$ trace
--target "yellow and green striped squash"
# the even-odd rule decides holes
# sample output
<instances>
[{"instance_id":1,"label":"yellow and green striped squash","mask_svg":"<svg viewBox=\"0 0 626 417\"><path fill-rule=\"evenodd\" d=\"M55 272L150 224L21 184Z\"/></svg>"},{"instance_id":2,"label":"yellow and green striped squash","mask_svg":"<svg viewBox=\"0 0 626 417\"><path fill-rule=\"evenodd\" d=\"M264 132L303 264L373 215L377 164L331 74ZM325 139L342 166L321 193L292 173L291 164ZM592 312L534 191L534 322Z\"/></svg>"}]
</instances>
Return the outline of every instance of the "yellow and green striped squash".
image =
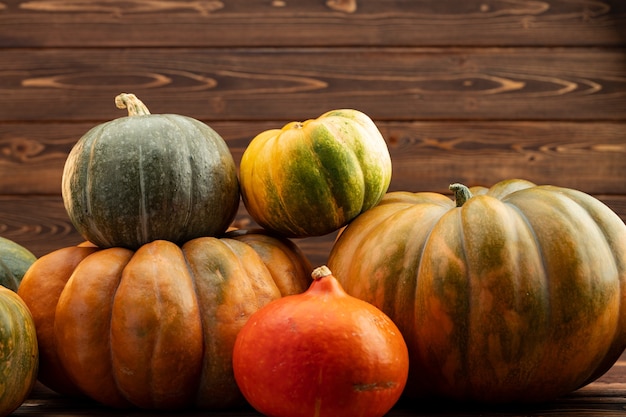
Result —
<instances>
[{"instance_id":1,"label":"yellow and green striped squash","mask_svg":"<svg viewBox=\"0 0 626 417\"><path fill-rule=\"evenodd\" d=\"M243 200L247 210L253 219L263 227L287 237L300 237L321 236L337 230L363 212L378 204L387 191L391 180L392 169L390 157L386 142L374 122L362 112L350 109L341 109L327 112L319 117L302 122L292 122L279 129L267 130L254 137L244 152L240 165L240 183Z\"/></svg>"}]
</instances>

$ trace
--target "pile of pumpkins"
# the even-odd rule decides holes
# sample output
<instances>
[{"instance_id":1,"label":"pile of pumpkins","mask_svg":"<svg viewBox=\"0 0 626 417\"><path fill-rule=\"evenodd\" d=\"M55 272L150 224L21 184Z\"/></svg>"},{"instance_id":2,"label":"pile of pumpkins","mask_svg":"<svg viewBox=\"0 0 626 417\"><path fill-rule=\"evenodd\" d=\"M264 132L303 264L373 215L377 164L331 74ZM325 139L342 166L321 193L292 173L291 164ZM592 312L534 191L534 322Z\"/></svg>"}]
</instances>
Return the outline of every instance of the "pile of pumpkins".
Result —
<instances>
[{"instance_id":1,"label":"pile of pumpkins","mask_svg":"<svg viewBox=\"0 0 626 417\"><path fill-rule=\"evenodd\" d=\"M68 156L63 174L62 193L68 216L86 242L30 260L19 286L0 293L0 311L11 309L24 320L18 340L0 327L0 361L8 339L31 360L11 370L24 383L7 399L0 394L0 413L17 408L31 389L35 374L47 387L66 395L86 395L108 406L164 409L237 407L247 401L256 407L245 366L266 361L259 353L284 339L277 334L247 329L264 327L251 317L294 297L325 298L319 290L311 294L321 275L336 278L332 293L355 300L333 317L355 314L373 307L380 315L368 320L386 330L368 329L371 344L381 337L394 360L385 366L398 371L383 381L351 383L358 395L347 404L364 416L382 416L402 394L408 398L441 398L492 404L549 401L594 381L612 366L626 347L626 225L613 211L592 196L576 190L515 179L504 180L488 188L451 184L452 197L430 192L388 191L392 172L391 159L383 136L368 116L356 110L335 110L313 119L262 132L250 142L237 169L226 143L213 129L198 120L175 114L153 115L133 94L120 94L115 102L130 115L94 127L79 140ZM325 269L314 268L293 240L338 232ZM374 355L339 342L323 360L347 365L381 360ZM305 298L265 315L283 317L281 334L293 332ZM262 230L231 230L240 201ZM302 314L313 329L322 319L314 307ZM285 403L279 392L264 394L264 402ZM377 395L384 408L373 411L367 396ZM322 334L336 331L321 325Z\"/></svg>"}]
</instances>

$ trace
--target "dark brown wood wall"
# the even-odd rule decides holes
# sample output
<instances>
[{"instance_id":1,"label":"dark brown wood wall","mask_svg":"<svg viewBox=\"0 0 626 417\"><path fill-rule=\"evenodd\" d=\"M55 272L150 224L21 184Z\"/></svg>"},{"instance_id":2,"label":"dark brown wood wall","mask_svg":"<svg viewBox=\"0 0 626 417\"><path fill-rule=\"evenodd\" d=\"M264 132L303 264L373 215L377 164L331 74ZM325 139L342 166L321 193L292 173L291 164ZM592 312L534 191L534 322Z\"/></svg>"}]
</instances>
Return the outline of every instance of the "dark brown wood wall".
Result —
<instances>
[{"instance_id":1,"label":"dark brown wood wall","mask_svg":"<svg viewBox=\"0 0 626 417\"><path fill-rule=\"evenodd\" d=\"M372 117L387 140L393 160L392 190L447 192L450 182L489 185L501 179L516 177L579 189L598 197L626 220L626 2L622 0L379 0L264 0L182 1L0 0L0 234L26 246L38 256L81 240L66 217L60 194L61 173L68 151L91 126L125 115L113 105L115 94L133 91L156 113L178 113L204 120L225 138L237 162L250 139L262 131L292 121L317 117L327 110L346 107L359 109ZM298 241L315 264L325 262L332 236ZM248 220L242 208L238 222L244 226Z\"/></svg>"}]
</instances>

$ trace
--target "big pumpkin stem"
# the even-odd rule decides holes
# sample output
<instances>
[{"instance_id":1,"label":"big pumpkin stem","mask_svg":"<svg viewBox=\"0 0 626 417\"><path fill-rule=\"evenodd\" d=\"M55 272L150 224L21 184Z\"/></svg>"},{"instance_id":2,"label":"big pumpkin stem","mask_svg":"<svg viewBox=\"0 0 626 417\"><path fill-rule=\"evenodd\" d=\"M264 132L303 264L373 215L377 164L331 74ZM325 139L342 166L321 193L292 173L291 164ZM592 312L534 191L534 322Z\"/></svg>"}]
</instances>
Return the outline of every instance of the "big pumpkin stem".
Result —
<instances>
[{"instance_id":1,"label":"big pumpkin stem","mask_svg":"<svg viewBox=\"0 0 626 417\"><path fill-rule=\"evenodd\" d=\"M458 183L454 183L449 186L449 189L454 192L456 204L456 207L462 207L466 201L473 197L472 193L470 192L469 188L462 184Z\"/></svg>"},{"instance_id":2,"label":"big pumpkin stem","mask_svg":"<svg viewBox=\"0 0 626 417\"><path fill-rule=\"evenodd\" d=\"M148 109L141 100L138 99L134 94L126 93L122 93L115 97L115 103L117 108L122 109L128 109L128 115L131 116L145 115L149 115L150 113Z\"/></svg>"}]
</instances>

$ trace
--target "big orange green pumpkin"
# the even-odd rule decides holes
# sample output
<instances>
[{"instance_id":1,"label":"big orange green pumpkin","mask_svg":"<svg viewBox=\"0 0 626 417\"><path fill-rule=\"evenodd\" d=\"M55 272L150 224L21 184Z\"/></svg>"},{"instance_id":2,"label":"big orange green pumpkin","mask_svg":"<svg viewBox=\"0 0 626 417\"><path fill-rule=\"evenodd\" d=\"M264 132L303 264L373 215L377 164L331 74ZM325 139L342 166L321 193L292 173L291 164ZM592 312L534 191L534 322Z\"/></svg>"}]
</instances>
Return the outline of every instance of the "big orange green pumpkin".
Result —
<instances>
[{"instance_id":1,"label":"big orange green pumpkin","mask_svg":"<svg viewBox=\"0 0 626 417\"><path fill-rule=\"evenodd\" d=\"M379 205L363 214L346 227L332 248L328 265L348 293L373 304L390 316L401 330L409 346L411 369L406 392L408 396L433 396L490 403L550 400L581 387L598 378L613 365L626 346L626 225L613 211L594 197L576 190L553 186L539 186L523 180L507 180L488 188L469 189L459 184L452 186L456 196L456 203L443 194L396 192L388 193Z\"/></svg>"}]
</instances>

